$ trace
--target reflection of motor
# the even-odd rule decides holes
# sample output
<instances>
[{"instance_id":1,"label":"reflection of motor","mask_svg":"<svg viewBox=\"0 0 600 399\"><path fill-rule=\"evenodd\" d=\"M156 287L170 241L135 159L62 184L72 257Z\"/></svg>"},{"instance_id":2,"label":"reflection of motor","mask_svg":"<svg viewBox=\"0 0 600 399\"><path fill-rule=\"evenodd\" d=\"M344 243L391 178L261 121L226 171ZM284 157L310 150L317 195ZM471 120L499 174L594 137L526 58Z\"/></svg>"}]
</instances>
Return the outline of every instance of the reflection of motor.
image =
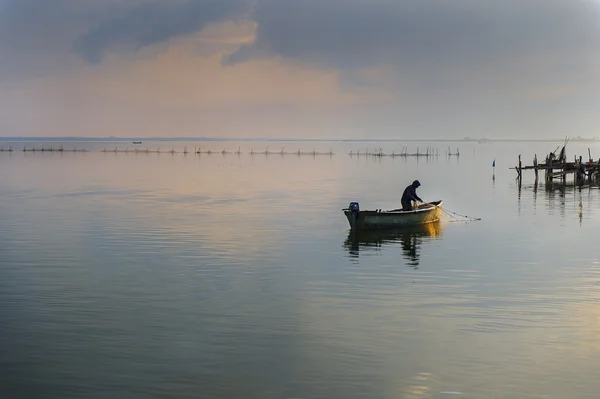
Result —
<instances>
[{"instance_id":1,"label":"reflection of motor","mask_svg":"<svg viewBox=\"0 0 600 399\"><path fill-rule=\"evenodd\" d=\"M359 207L359 203L357 202L351 202L348 208L351 212L351 216L350 220L351 228L353 229L355 228L355 224L358 217L358 213L360 209Z\"/></svg>"}]
</instances>

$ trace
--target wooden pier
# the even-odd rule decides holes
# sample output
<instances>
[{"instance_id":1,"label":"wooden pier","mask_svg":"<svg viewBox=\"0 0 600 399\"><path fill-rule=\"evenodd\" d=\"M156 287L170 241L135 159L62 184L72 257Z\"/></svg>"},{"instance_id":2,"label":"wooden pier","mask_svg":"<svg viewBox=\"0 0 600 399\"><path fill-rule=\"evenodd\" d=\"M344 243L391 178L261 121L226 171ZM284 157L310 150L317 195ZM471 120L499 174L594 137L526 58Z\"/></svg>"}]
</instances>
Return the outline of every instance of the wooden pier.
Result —
<instances>
[{"instance_id":1,"label":"wooden pier","mask_svg":"<svg viewBox=\"0 0 600 399\"><path fill-rule=\"evenodd\" d=\"M590 150L588 147L588 160L584 162L582 156L575 156L572 162L567 161L566 148L566 142L557 156L556 152L558 149L548 154L543 162L539 163L535 154L532 165L522 166L521 154L518 157L518 164L513 168L509 168L516 170L518 183L521 185L524 170L533 170L535 175L535 183L537 184L540 171L544 171L545 183L547 186L551 186L558 180L562 185L567 184L567 177L571 174L574 178L573 180L576 185L583 185L587 182L589 183L600 180L600 159L595 161L592 159Z\"/></svg>"}]
</instances>

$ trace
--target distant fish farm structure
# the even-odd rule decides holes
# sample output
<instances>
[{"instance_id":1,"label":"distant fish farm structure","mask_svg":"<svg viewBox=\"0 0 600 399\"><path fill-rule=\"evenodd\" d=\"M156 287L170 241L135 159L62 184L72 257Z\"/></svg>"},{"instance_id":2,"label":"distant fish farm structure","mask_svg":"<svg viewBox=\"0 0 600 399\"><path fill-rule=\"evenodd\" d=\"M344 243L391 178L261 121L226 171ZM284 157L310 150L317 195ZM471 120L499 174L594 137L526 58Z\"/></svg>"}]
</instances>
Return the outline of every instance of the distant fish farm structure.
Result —
<instances>
[{"instance_id":1,"label":"distant fish farm structure","mask_svg":"<svg viewBox=\"0 0 600 399\"><path fill-rule=\"evenodd\" d=\"M567 184L567 176L573 176L573 183L580 186L586 183L598 183L600 180L600 159L595 161L592 157L590 149L588 147L588 160L584 161L582 156L575 156L572 162L567 161L566 148L568 141L567 139L565 144L554 151L548 154L543 162L538 162L537 155L534 156L532 165L522 166L521 155L518 156L518 161L517 166L510 168L516 170L519 187L521 186L523 175L523 171L529 170L533 170L535 175L535 184L537 185L540 171L544 171L545 184L549 187L555 184L559 184L563 185Z\"/></svg>"},{"instance_id":2,"label":"distant fish farm structure","mask_svg":"<svg viewBox=\"0 0 600 399\"><path fill-rule=\"evenodd\" d=\"M427 147L424 152L420 151L419 147L417 147L416 152L409 152L408 147L403 147L401 151L399 152L394 151L390 152L386 152L382 149L372 150L366 149L363 151L350 151L349 155L352 157L412 157L435 157L439 156L439 152L437 148ZM449 147L445 155L448 156L454 156L458 157L460 154L458 147L454 153Z\"/></svg>"},{"instance_id":3,"label":"distant fish farm structure","mask_svg":"<svg viewBox=\"0 0 600 399\"><path fill-rule=\"evenodd\" d=\"M28 149L26 145L22 150L24 152L61 152L59 153L66 152L89 152L88 150L81 148L76 148L74 145L72 149L67 148L65 149L61 144L60 146L55 148L53 147L47 147L41 146L39 149L34 146ZM9 150L12 151L12 148Z\"/></svg>"},{"instance_id":4,"label":"distant fish farm structure","mask_svg":"<svg viewBox=\"0 0 600 399\"><path fill-rule=\"evenodd\" d=\"M286 155L307 156L311 156L324 155L331 156L336 155L331 148L328 152L315 151L317 150L313 148L313 151L302 151L300 148L296 151L285 151L284 147L277 151L271 151L267 146L263 151L257 150L255 151L253 147L247 154L252 155L278 155L282 156ZM224 149L221 151L214 151L210 149L204 150L200 147L195 149L195 154L218 154L225 155L230 154L241 155L242 153L241 149L238 147L237 151L228 151Z\"/></svg>"},{"instance_id":5,"label":"distant fish farm structure","mask_svg":"<svg viewBox=\"0 0 600 399\"><path fill-rule=\"evenodd\" d=\"M161 150L160 147L154 150L148 149L149 148L144 149L140 149L136 148L132 149L127 148L123 149L119 149L117 146L113 149L104 149L100 151L103 153L117 153L136 154L140 153L141 154L158 154L162 153L177 154L177 153L188 154L189 152L186 146L183 151L178 151L174 149L168 150Z\"/></svg>"},{"instance_id":6,"label":"distant fish farm structure","mask_svg":"<svg viewBox=\"0 0 600 399\"><path fill-rule=\"evenodd\" d=\"M28 153L52 153L81 152L98 152L108 154L182 154L186 155L192 153L198 155L238 155L247 154L253 156L309 156L313 157L320 156L332 156L336 155L332 148L327 151L320 151L315 148L307 151L299 148L295 150L289 151L282 147L277 150L271 150L267 147L263 149L256 150L252 148L248 152L243 152L239 146L236 150L230 150L226 149L216 150L210 148L194 147L193 152L188 150L187 145L181 151L174 148L168 149L154 148L140 148L139 145L134 147L119 147L90 150L82 148L77 148L74 144L72 148L64 148L63 145L55 146L43 146L38 147L34 145L33 147L24 146L20 151ZM352 157L374 157L378 158L385 157L403 157L407 158L412 157L423 157L428 158L440 156L440 152L437 148L427 147L422 151L418 146L415 151L410 151L408 147L404 147L399 151L394 150L388 153L382 149L370 149L350 151L348 155ZM459 157L460 153L458 147L454 153L449 147L443 155L450 157ZM0 147L0 152L13 152L13 148L10 144L8 148Z\"/></svg>"},{"instance_id":7,"label":"distant fish farm structure","mask_svg":"<svg viewBox=\"0 0 600 399\"><path fill-rule=\"evenodd\" d=\"M329 151L318 151L314 148L311 152L299 149L295 151L286 151L283 147L277 151L271 151L268 147L263 150L254 150L254 147L248 152L242 152L239 146L237 150L233 151L225 149L220 150L204 149L201 147L194 147L193 153L199 155L240 155L244 154L253 155L277 155L282 156L286 155L305 156L331 156L336 155L331 148ZM162 149L159 147L155 149L134 147L134 148L127 147L123 148L116 146L113 148L105 148L96 152L104 153L123 154L182 154L186 155L192 152L185 146L183 150L176 150L175 148L167 149ZM61 153L66 152L93 152L93 151L81 148L65 148L61 145L58 147L47 147L43 146L39 147L34 146L30 147L26 146L22 148L21 152L57 152ZM0 147L0 152L13 152L13 148L10 144L8 148Z\"/></svg>"}]
</instances>

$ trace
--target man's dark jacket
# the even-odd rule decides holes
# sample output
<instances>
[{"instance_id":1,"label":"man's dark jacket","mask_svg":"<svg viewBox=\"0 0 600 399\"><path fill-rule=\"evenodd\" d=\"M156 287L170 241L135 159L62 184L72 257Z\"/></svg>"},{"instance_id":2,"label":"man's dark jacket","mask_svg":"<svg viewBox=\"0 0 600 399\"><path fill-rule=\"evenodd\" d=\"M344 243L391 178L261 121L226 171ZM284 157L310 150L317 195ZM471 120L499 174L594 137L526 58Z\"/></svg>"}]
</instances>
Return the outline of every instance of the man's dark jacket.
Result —
<instances>
[{"instance_id":1,"label":"man's dark jacket","mask_svg":"<svg viewBox=\"0 0 600 399\"><path fill-rule=\"evenodd\" d=\"M401 202L404 208L408 207L409 209L412 201L417 201L417 200L422 202L421 198L416 194L416 188L420 186L420 184L418 181L414 181L411 185L407 186L403 193L401 200Z\"/></svg>"}]
</instances>

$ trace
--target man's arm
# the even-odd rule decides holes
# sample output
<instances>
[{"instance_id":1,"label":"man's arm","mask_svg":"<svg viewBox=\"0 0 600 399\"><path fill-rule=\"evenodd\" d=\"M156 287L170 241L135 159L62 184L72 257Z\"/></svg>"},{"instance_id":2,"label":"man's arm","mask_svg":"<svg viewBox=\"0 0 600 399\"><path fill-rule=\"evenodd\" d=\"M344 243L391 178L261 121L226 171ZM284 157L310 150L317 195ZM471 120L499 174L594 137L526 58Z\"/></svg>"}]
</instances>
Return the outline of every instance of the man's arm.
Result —
<instances>
[{"instance_id":1,"label":"man's arm","mask_svg":"<svg viewBox=\"0 0 600 399\"><path fill-rule=\"evenodd\" d=\"M413 201L418 201L423 202L421 198L416 194L416 189L414 188L412 188L410 193Z\"/></svg>"}]
</instances>

